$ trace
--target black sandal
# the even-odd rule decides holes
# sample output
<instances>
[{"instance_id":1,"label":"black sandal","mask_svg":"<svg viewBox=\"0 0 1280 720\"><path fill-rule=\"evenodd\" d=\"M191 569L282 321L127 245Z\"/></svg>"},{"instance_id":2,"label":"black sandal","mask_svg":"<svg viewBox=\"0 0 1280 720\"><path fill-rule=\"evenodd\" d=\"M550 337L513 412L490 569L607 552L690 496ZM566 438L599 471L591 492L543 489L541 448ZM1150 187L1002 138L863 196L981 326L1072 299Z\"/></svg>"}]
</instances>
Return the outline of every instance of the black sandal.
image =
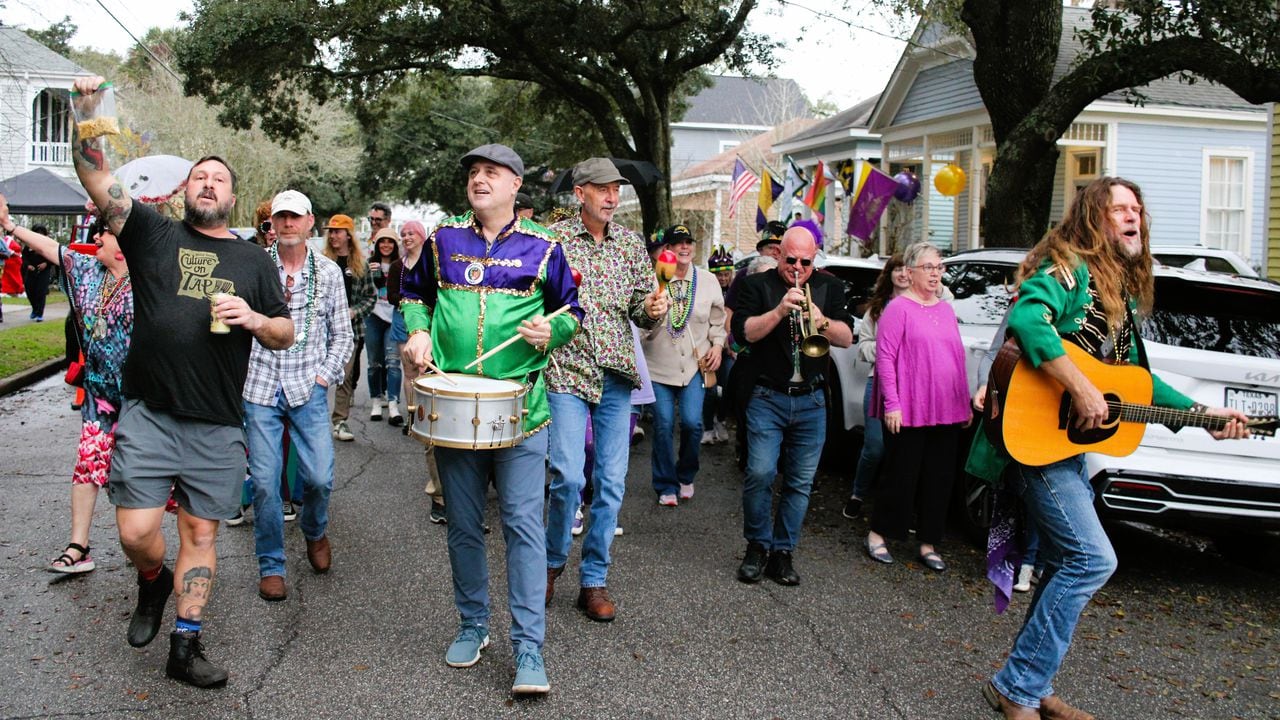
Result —
<instances>
[{"instance_id":1,"label":"black sandal","mask_svg":"<svg viewBox=\"0 0 1280 720\"><path fill-rule=\"evenodd\" d=\"M82 546L76 543L69 543L63 553L50 564L47 569L52 572L66 574L84 573L94 570L96 566L89 554L90 546ZM69 550L75 550L81 554L78 560L69 555Z\"/></svg>"}]
</instances>

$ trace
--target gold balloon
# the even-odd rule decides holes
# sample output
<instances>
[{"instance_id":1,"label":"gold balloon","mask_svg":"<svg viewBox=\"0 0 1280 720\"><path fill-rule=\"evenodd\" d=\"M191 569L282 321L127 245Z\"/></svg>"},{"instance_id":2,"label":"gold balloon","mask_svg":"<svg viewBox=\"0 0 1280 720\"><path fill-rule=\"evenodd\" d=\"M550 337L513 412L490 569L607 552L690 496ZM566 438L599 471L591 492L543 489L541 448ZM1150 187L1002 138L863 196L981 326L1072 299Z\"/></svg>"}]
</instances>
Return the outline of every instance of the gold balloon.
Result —
<instances>
[{"instance_id":1,"label":"gold balloon","mask_svg":"<svg viewBox=\"0 0 1280 720\"><path fill-rule=\"evenodd\" d=\"M953 163L947 165L938 171L934 177L934 188L944 196L956 196L964 190L967 180L965 172L958 166Z\"/></svg>"}]
</instances>

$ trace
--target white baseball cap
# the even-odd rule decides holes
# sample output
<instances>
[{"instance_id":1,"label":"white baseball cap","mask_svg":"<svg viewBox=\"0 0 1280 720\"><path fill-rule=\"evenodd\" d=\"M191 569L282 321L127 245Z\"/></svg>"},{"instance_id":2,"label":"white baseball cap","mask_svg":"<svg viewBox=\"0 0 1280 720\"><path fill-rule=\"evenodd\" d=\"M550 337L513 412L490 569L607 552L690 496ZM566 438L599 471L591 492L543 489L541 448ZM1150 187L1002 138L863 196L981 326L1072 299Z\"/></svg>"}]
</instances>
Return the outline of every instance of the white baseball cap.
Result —
<instances>
[{"instance_id":1,"label":"white baseball cap","mask_svg":"<svg viewBox=\"0 0 1280 720\"><path fill-rule=\"evenodd\" d=\"M301 216L312 215L312 208L310 200L301 192L291 189L280 192L273 198L271 206L271 214L275 215L281 212L289 212Z\"/></svg>"}]
</instances>

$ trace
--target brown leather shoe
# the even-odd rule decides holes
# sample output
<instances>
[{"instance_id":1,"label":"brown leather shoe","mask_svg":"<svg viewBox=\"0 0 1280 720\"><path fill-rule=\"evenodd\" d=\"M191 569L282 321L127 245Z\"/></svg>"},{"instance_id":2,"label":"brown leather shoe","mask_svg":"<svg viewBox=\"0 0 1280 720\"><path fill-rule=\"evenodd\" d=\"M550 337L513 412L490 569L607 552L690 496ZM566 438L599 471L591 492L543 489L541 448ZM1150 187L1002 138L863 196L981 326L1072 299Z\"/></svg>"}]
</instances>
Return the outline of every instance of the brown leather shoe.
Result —
<instances>
[{"instance_id":1,"label":"brown leather shoe","mask_svg":"<svg viewBox=\"0 0 1280 720\"><path fill-rule=\"evenodd\" d=\"M1040 716L1045 720L1095 720L1094 716L1086 712L1071 706L1054 694L1041 699Z\"/></svg>"},{"instance_id":2,"label":"brown leather shoe","mask_svg":"<svg viewBox=\"0 0 1280 720\"><path fill-rule=\"evenodd\" d=\"M546 605L549 606L553 597L555 582L558 577L564 572L565 566L557 568L547 568L547 574L545 596Z\"/></svg>"},{"instance_id":3,"label":"brown leather shoe","mask_svg":"<svg viewBox=\"0 0 1280 720\"><path fill-rule=\"evenodd\" d=\"M584 610L589 619L599 622L609 622L615 618L616 610L615 605L609 596L606 587L594 587L592 588L581 588L577 601L577 607Z\"/></svg>"},{"instance_id":4,"label":"brown leather shoe","mask_svg":"<svg viewBox=\"0 0 1280 720\"><path fill-rule=\"evenodd\" d=\"M327 535L317 540L306 540L307 552L308 559L315 572L323 574L329 571L331 564L331 547Z\"/></svg>"},{"instance_id":5,"label":"brown leather shoe","mask_svg":"<svg viewBox=\"0 0 1280 720\"><path fill-rule=\"evenodd\" d=\"M268 575L260 578L259 587L259 596L263 599L270 602L277 602L285 600L287 596L287 587L283 577L278 575Z\"/></svg>"},{"instance_id":6,"label":"brown leather shoe","mask_svg":"<svg viewBox=\"0 0 1280 720\"><path fill-rule=\"evenodd\" d=\"M982 695L992 709L1002 714L1007 720L1039 720L1042 716L1038 710L1015 703L1004 696L996 689L992 683L988 682L982 689Z\"/></svg>"}]
</instances>

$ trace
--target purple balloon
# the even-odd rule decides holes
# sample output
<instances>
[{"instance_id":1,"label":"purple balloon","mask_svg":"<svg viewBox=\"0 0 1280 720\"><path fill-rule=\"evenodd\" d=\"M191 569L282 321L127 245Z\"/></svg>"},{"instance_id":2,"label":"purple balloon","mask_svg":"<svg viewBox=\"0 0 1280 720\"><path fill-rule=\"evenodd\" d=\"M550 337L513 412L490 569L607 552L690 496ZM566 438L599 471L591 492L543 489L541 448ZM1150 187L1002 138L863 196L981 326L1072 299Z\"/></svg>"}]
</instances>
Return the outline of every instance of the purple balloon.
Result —
<instances>
[{"instance_id":1,"label":"purple balloon","mask_svg":"<svg viewBox=\"0 0 1280 720\"><path fill-rule=\"evenodd\" d=\"M918 195L921 188L921 184L919 178L909 171L903 171L894 176L897 186L894 192L894 197L899 200L905 203L911 203Z\"/></svg>"},{"instance_id":2,"label":"purple balloon","mask_svg":"<svg viewBox=\"0 0 1280 720\"><path fill-rule=\"evenodd\" d=\"M802 219L792 223L789 227L802 227L808 230L813 237L818 248L822 248L824 241L824 235L823 231L819 225L811 219Z\"/></svg>"}]
</instances>

